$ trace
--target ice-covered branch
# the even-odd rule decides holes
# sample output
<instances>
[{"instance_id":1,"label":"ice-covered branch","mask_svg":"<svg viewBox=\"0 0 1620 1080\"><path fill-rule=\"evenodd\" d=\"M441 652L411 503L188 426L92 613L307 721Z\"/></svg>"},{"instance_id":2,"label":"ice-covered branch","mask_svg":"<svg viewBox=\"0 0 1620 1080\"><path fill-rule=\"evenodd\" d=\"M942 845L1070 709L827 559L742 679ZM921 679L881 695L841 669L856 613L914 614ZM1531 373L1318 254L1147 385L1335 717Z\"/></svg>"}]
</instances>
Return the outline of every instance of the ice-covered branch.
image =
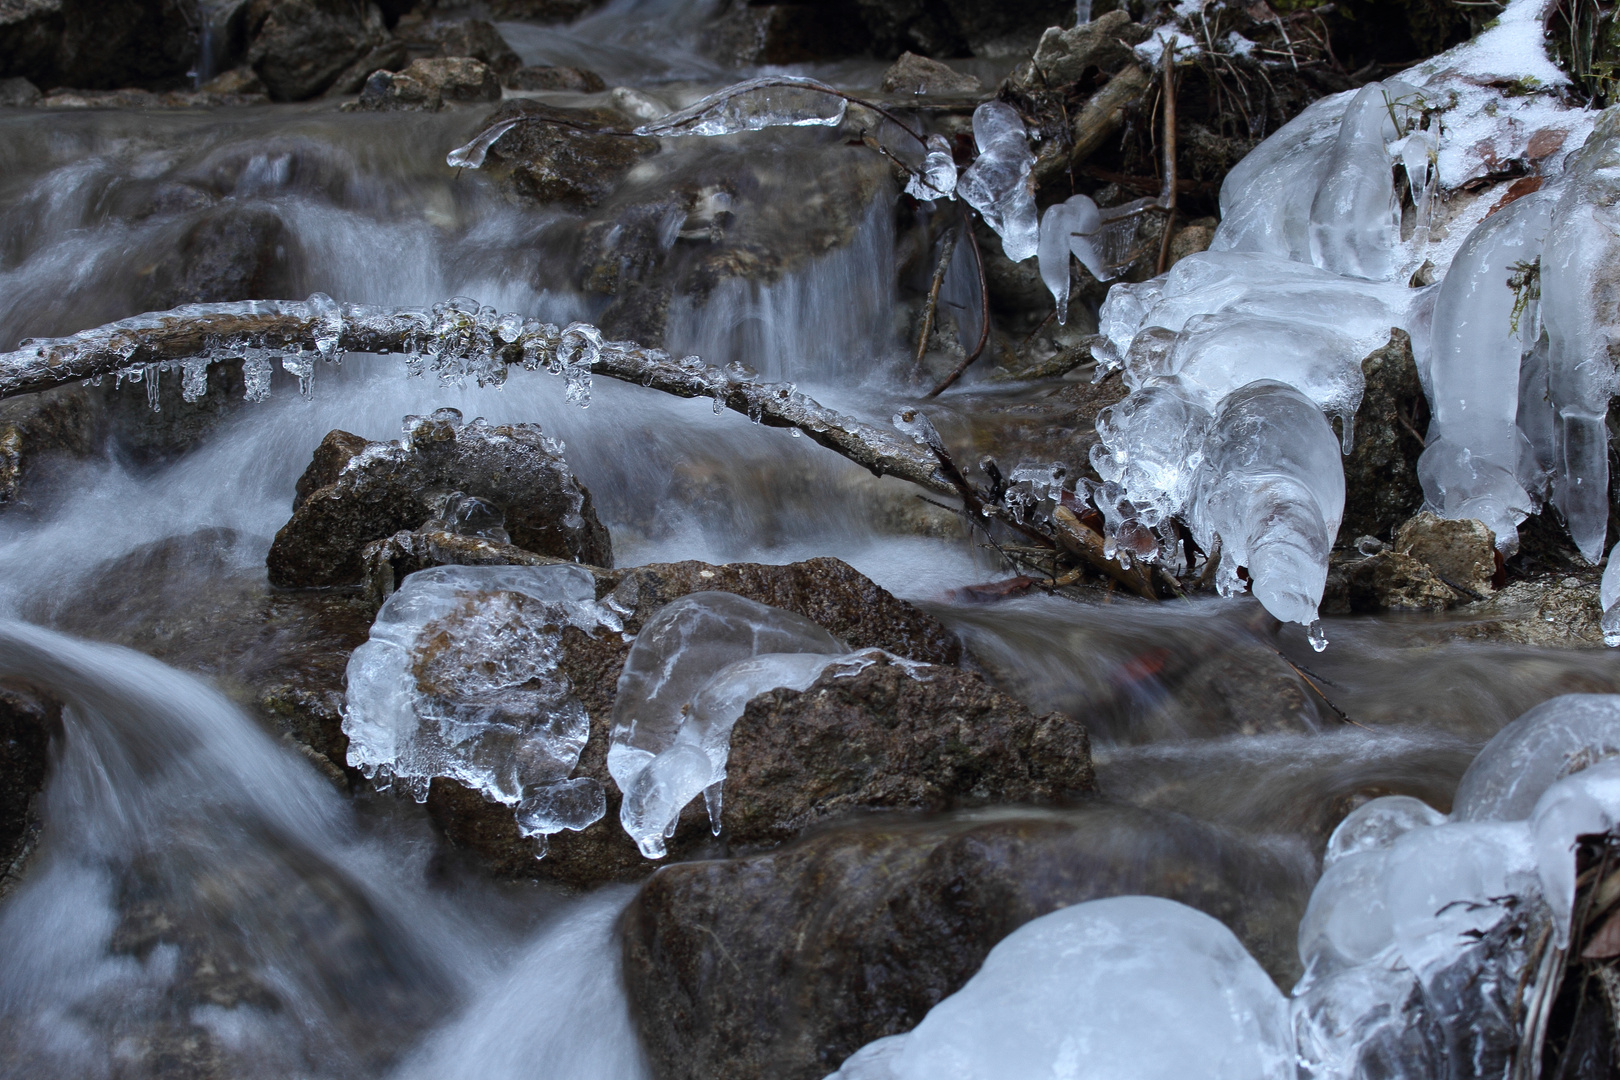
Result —
<instances>
[{"instance_id":1,"label":"ice-covered branch","mask_svg":"<svg viewBox=\"0 0 1620 1080\"><path fill-rule=\"evenodd\" d=\"M693 357L681 359L631 343L603 341L595 327L577 323L561 329L458 298L426 310L339 304L319 293L307 301L257 301L189 306L139 316L63 338L26 342L20 350L0 355L0 398L106 376L153 381L164 371L182 369L188 398L201 396L209 363L241 356L250 396L264 396L273 359L306 382L313 376L315 359L334 360L344 352L403 353L413 373L428 368L444 379L499 383L512 365L531 370L543 366L567 379L569 400L588 403L590 375L600 375L686 398L707 398L767 426L792 428L879 475L894 475L946 496L958 493L940 471L935 456L908 438L825 407L787 383L762 382L735 365L726 371Z\"/></svg>"}]
</instances>

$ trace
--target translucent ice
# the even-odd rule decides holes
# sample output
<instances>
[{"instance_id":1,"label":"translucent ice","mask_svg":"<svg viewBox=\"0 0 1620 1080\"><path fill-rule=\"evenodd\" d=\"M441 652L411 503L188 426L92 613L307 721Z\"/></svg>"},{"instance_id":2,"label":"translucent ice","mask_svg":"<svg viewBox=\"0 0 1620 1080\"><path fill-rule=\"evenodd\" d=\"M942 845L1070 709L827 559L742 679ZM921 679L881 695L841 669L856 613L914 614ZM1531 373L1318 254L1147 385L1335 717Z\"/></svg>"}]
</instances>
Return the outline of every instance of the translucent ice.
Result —
<instances>
[{"instance_id":1,"label":"translucent ice","mask_svg":"<svg viewBox=\"0 0 1620 1080\"><path fill-rule=\"evenodd\" d=\"M1594 565L1600 560L1608 523L1608 431L1605 419L1616 385L1616 360L1620 358L1620 147L1620 113L1606 112L1583 147L1569 158L1563 188L1551 210L1551 224L1540 266L1540 313L1549 338L1548 382L1561 458L1554 473L1553 496L1581 553Z\"/></svg>"},{"instance_id":2,"label":"translucent ice","mask_svg":"<svg viewBox=\"0 0 1620 1080\"><path fill-rule=\"evenodd\" d=\"M1203 453L1203 444L1211 418L1210 413L1171 385L1152 385L1101 411L1095 424L1101 438L1091 451L1091 462L1104 481L1118 483L1139 507L1151 508L1156 521L1181 512L1187 502Z\"/></svg>"},{"instance_id":3,"label":"translucent ice","mask_svg":"<svg viewBox=\"0 0 1620 1080\"><path fill-rule=\"evenodd\" d=\"M1024 125L1013 107L997 100L980 105L973 114L973 129L979 157L962 174L955 189L960 197L982 215L985 221L1001 238L1004 253L1012 262L1020 262L1038 253L1039 227L1034 196L1034 183L1031 171L1035 158L1029 147Z\"/></svg>"},{"instance_id":4,"label":"translucent ice","mask_svg":"<svg viewBox=\"0 0 1620 1080\"><path fill-rule=\"evenodd\" d=\"M841 1080L1041 1080L1051 1077L1128 1077L1132 1080L1283 1080L1294 1075L1286 1001L1228 928L1206 914L1162 898L1131 896L1083 902L1028 922L994 947L981 968L961 990L938 1003L910 1033L874 1042L848 1059L834 1076Z\"/></svg>"},{"instance_id":5,"label":"translucent ice","mask_svg":"<svg viewBox=\"0 0 1620 1080\"><path fill-rule=\"evenodd\" d=\"M932 201L941 198L954 199L958 175L949 143L943 135L932 134L927 137L925 154L920 170L909 177L905 193L920 201Z\"/></svg>"},{"instance_id":6,"label":"translucent ice","mask_svg":"<svg viewBox=\"0 0 1620 1080\"><path fill-rule=\"evenodd\" d=\"M1394 272L1400 235L1400 217L1392 176L1392 158L1387 146L1401 136L1420 95L1415 88L1393 80L1383 83L1369 83L1355 94L1342 118L1310 209L1309 239L1312 261L1319 266L1342 275L1384 281Z\"/></svg>"},{"instance_id":7,"label":"translucent ice","mask_svg":"<svg viewBox=\"0 0 1620 1080\"><path fill-rule=\"evenodd\" d=\"M1393 944L1394 932L1384 893L1388 852L1380 848L1349 853L1327 865L1313 892L1297 933L1300 958L1312 978L1372 960Z\"/></svg>"},{"instance_id":8,"label":"translucent ice","mask_svg":"<svg viewBox=\"0 0 1620 1080\"><path fill-rule=\"evenodd\" d=\"M1235 568L1247 567L1255 597L1280 621L1313 625L1326 580L1328 555L1342 516L1345 490L1338 440L1317 406L1299 391L1280 383L1262 380L1239 389L1222 401L1206 438L1187 519L1197 541L1208 552L1219 536L1223 550L1217 585L1227 594L1241 588Z\"/></svg>"},{"instance_id":9,"label":"translucent ice","mask_svg":"<svg viewBox=\"0 0 1620 1080\"><path fill-rule=\"evenodd\" d=\"M694 699L724 667L762 654L805 653L834 656L848 652L847 647L821 627L802 616L724 592L701 592L682 597L665 606L638 634L619 679L608 758L608 770L626 798L621 810L621 822L649 859L663 856L665 833L674 820L667 806L674 795L652 787L661 777L655 773L636 797L642 774L659 757L676 746L694 708ZM700 729L693 729L691 747L668 760L666 772L686 785L692 771L707 772L712 763L703 757ZM727 739L733 717L724 726ZM676 815L685 803L673 806Z\"/></svg>"},{"instance_id":10,"label":"translucent ice","mask_svg":"<svg viewBox=\"0 0 1620 1080\"><path fill-rule=\"evenodd\" d=\"M522 122L523 117L517 117L492 125L481 132L470 142L453 150L447 155L446 164L452 168L481 168L490 149L508 132Z\"/></svg>"},{"instance_id":11,"label":"translucent ice","mask_svg":"<svg viewBox=\"0 0 1620 1080\"><path fill-rule=\"evenodd\" d=\"M347 668L348 696L343 729L349 739L348 761L383 788L396 782L422 802L434 777L448 777L513 808L521 832L541 838L562 829L582 829L605 814L605 792L595 780L570 777L588 735L588 716L559 666L562 627L619 630L617 615L596 603L594 578L578 566L522 567L443 566L412 573L379 611L368 640L352 654Z\"/></svg>"},{"instance_id":12,"label":"translucent ice","mask_svg":"<svg viewBox=\"0 0 1620 1080\"><path fill-rule=\"evenodd\" d=\"M690 106L635 129L635 134L645 136L716 136L780 126L836 126L843 121L847 105L839 91L828 85L809 78L777 75L746 80L709 95Z\"/></svg>"},{"instance_id":13,"label":"translucent ice","mask_svg":"<svg viewBox=\"0 0 1620 1080\"><path fill-rule=\"evenodd\" d=\"M1098 281L1107 281L1112 275L1091 240L1102 224L1097 205L1086 195L1075 195L1066 201L1049 207L1041 220L1038 247L1038 261L1041 277L1054 298L1058 324L1065 323L1070 291L1070 256L1077 258Z\"/></svg>"},{"instance_id":14,"label":"translucent ice","mask_svg":"<svg viewBox=\"0 0 1620 1080\"><path fill-rule=\"evenodd\" d=\"M1606 759L1574 773L1550 787L1538 801L1529 820L1541 888L1554 918L1555 943L1561 948L1567 948L1575 898L1576 882L1575 848L1580 837L1610 833L1620 822L1620 760Z\"/></svg>"},{"instance_id":15,"label":"translucent ice","mask_svg":"<svg viewBox=\"0 0 1620 1080\"><path fill-rule=\"evenodd\" d=\"M1518 821L1529 817L1543 793L1564 776L1595 761L1620 754L1620 695L1568 694L1542 702L1503 728L1478 754L1460 781L1453 805L1454 821Z\"/></svg>"},{"instance_id":16,"label":"translucent ice","mask_svg":"<svg viewBox=\"0 0 1620 1080\"><path fill-rule=\"evenodd\" d=\"M1517 426L1521 357L1534 342L1523 342L1509 280L1516 266L1536 259L1549 226L1553 200L1539 192L1519 200L1488 219L1469 236L1455 258L1436 299L1428 367L1432 418L1418 472L1428 505L1445 518L1478 518L1493 530L1503 551L1517 550L1517 525L1531 511L1531 498L1519 482L1520 435Z\"/></svg>"},{"instance_id":17,"label":"translucent ice","mask_svg":"<svg viewBox=\"0 0 1620 1080\"><path fill-rule=\"evenodd\" d=\"M1369 851L1387 849L1402 835L1417 828L1433 826L1445 822L1445 816L1420 800L1409 796L1383 796L1369 801L1345 817L1330 836L1324 856L1324 865L1329 865L1343 857Z\"/></svg>"},{"instance_id":18,"label":"translucent ice","mask_svg":"<svg viewBox=\"0 0 1620 1080\"><path fill-rule=\"evenodd\" d=\"M1603 611L1602 628L1605 644L1611 647L1620 647L1620 542L1611 550L1600 585L1600 603Z\"/></svg>"}]
</instances>

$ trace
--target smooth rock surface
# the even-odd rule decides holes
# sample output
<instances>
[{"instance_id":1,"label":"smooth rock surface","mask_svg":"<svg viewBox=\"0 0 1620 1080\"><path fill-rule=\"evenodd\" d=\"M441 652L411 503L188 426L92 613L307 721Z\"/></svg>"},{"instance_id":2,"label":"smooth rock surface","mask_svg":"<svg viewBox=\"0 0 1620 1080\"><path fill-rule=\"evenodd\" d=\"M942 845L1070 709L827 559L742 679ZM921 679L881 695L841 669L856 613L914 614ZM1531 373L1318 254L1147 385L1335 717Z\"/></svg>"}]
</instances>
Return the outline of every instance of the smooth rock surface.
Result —
<instances>
[{"instance_id":1,"label":"smooth rock surface","mask_svg":"<svg viewBox=\"0 0 1620 1080\"><path fill-rule=\"evenodd\" d=\"M495 70L475 59L464 57L417 59L401 71L377 70L367 78L356 104L359 109L377 111L439 111L447 106L495 101L501 98L501 86Z\"/></svg>"},{"instance_id":2,"label":"smooth rock surface","mask_svg":"<svg viewBox=\"0 0 1620 1080\"><path fill-rule=\"evenodd\" d=\"M632 166L657 150L657 140L626 135L596 134L596 129L621 127L622 121L617 113L601 109L567 109L546 105L532 99L517 99L505 103L484 119L484 128L518 117L531 118L507 132L489 149L484 170L498 176L509 193L523 201L589 207L599 204L615 190Z\"/></svg>"},{"instance_id":3,"label":"smooth rock surface","mask_svg":"<svg viewBox=\"0 0 1620 1080\"><path fill-rule=\"evenodd\" d=\"M977 77L957 71L944 63L907 51L884 73L880 89L887 93L928 95L969 95L981 93L983 87Z\"/></svg>"}]
</instances>

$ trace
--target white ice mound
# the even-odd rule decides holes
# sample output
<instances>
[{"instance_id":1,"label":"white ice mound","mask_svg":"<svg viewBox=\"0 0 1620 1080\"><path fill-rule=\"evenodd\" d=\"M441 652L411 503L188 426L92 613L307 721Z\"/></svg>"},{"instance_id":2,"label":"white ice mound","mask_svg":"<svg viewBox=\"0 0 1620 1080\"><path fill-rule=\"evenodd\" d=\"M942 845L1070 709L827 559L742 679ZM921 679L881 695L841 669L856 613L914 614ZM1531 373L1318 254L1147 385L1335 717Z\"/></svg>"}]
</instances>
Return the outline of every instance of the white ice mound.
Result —
<instances>
[{"instance_id":1,"label":"white ice mound","mask_svg":"<svg viewBox=\"0 0 1620 1080\"><path fill-rule=\"evenodd\" d=\"M1620 550L1619 542L1610 552L1600 584L1600 602L1602 609L1602 630L1605 644L1611 647L1620 647L1620 558L1616 558Z\"/></svg>"},{"instance_id":2,"label":"white ice mound","mask_svg":"<svg viewBox=\"0 0 1620 1080\"><path fill-rule=\"evenodd\" d=\"M1246 566L1254 595L1277 619L1313 627L1325 585L1329 553L1342 516L1345 490L1338 440L1318 407L1297 390L1280 382L1255 382L1228 395L1214 416L1206 438L1186 518L1196 540L1208 552L1220 540L1221 560L1216 586L1226 595L1242 590L1236 569ZM1312 644L1326 644L1315 632Z\"/></svg>"},{"instance_id":3,"label":"white ice mound","mask_svg":"<svg viewBox=\"0 0 1620 1080\"><path fill-rule=\"evenodd\" d=\"M807 618L726 592L699 592L666 604L638 633L618 683L607 763L611 776L624 794L620 821L648 859L662 857L681 810L696 794L710 789L711 826L719 823L719 783L723 780L731 728L752 696L780 686L804 690L830 661L849 652L847 646Z\"/></svg>"},{"instance_id":4,"label":"white ice mound","mask_svg":"<svg viewBox=\"0 0 1620 1080\"><path fill-rule=\"evenodd\" d=\"M1035 157L1029 146L1025 128L1015 108L1003 102L993 101L980 105L973 114L972 122L978 157L962 174L956 186L956 194L976 210L1001 239L1004 253L1015 263L1038 254L1039 232L1032 173Z\"/></svg>"},{"instance_id":5,"label":"white ice mound","mask_svg":"<svg viewBox=\"0 0 1620 1080\"><path fill-rule=\"evenodd\" d=\"M1077 904L1028 922L993 948L978 973L961 990L937 1004L911 1032L874 1042L851 1056L834 1076L841 1080L1045 1080L1055 1077L1129 1078L1133 1080L1281 1080L1294 1076L1286 1003L1266 974L1227 928L1209 916L1173 901L1149 897L1120 897Z\"/></svg>"},{"instance_id":6,"label":"white ice mound","mask_svg":"<svg viewBox=\"0 0 1620 1080\"><path fill-rule=\"evenodd\" d=\"M415 572L381 607L367 641L352 654L347 669L348 697L343 729L349 739L348 760L383 790L396 783L423 802L433 777L451 778L514 810L523 835L543 838L564 829L580 830L604 816L606 805L602 786L592 778L570 778L588 735L588 716L560 668L562 628L571 625L589 634L622 629L616 614L596 602L594 577L579 566L518 567L443 566Z\"/></svg>"},{"instance_id":7,"label":"white ice mound","mask_svg":"<svg viewBox=\"0 0 1620 1080\"><path fill-rule=\"evenodd\" d=\"M1478 754L1460 781L1454 802L1452 818L1461 821L1522 821L1530 816L1543 794L1561 778L1598 760L1620 755L1620 695L1571 694L1555 697L1535 707L1504 727Z\"/></svg>"}]
</instances>

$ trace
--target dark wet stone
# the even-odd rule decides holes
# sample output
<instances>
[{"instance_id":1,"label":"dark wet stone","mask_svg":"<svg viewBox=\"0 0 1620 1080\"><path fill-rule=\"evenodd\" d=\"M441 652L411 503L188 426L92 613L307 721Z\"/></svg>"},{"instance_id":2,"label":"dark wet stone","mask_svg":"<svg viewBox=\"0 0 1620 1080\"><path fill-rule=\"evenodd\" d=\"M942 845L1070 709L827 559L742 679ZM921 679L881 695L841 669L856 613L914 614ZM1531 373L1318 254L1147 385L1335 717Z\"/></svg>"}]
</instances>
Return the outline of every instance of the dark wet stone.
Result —
<instances>
[{"instance_id":1,"label":"dark wet stone","mask_svg":"<svg viewBox=\"0 0 1620 1080\"><path fill-rule=\"evenodd\" d=\"M941 811L969 806L1058 803L1094 790L1088 735L1081 723L1059 712L1038 717L972 673L940 665L913 670L881 660L855 675L824 674L804 692L776 689L751 700L733 730L723 805L723 838L743 848L782 842L815 825L866 810Z\"/></svg>"},{"instance_id":2,"label":"dark wet stone","mask_svg":"<svg viewBox=\"0 0 1620 1080\"><path fill-rule=\"evenodd\" d=\"M1416 462L1424 446L1417 433L1425 430L1427 413L1408 334L1395 328L1388 343L1361 362L1366 388L1355 419L1353 452L1344 460L1346 495L1344 516L1339 535L1340 543L1352 543L1363 535L1386 537L1421 506L1424 497L1416 475Z\"/></svg>"},{"instance_id":3,"label":"dark wet stone","mask_svg":"<svg viewBox=\"0 0 1620 1080\"><path fill-rule=\"evenodd\" d=\"M434 19L399 28L398 35L413 52L428 51L429 55L441 57L466 57L476 59L495 71L498 76L505 77L521 67L522 61L493 24L484 19L440 20Z\"/></svg>"},{"instance_id":4,"label":"dark wet stone","mask_svg":"<svg viewBox=\"0 0 1620 1080\"><path fill-rule=\"evenodd\" d=\"M293 295L294 278L302 260L297 241L276 211L228 202L203 213L181 238L177 256L163 261L150 279L140 303L147 310L163 310L189 303L211 303Z\"/></svg>"},{"instance_id":5,"label":"dark wet stone","mask_svg":"<svg viewBox=\"0 0 1620 1080\"><path fill-rule=\"evenodd\" d=\"M36 844L42 824L37 803L46 779L50 738L60 725L61 705L27 686L0 683L0 899L10 892L19 880L21 869Z\"/></svg>"},{"instance_id":6,"label":"dark wet stone","mask_svg":"<svg viewBox=\"0 0 1620 1080\"><path fill-rule=\"evenodd\" d=\"M783 3L773 4L732 3L707 29L702 42L705 51L726 65L789 64L841 57L865 51L865 34L857 13L849 4L832 3L812 4Z\"/></svg>"},{"instance_id":7,"label":"dark wet stone","mask_svg":"<svg viewBox=\"0 0 1620 1080\"><path fill-rule=\"evenodd\" d=\"M1045 28L1074 21L1074 6L1058 0L1034 0L1017 4L997 3L986 0L853 0L869 36L867 47L881 56L895 56L907 49L938 58L984 53L987 46L1021 47L1027 55Z\"/></svg>"},{"instance_id":8,"label":"dark wet stone","mask_svg":"<svg viewBox=\"0 0 1620 1080\"><path fill-rule=\"evenodd\" d=\"M535 91L554 91L584 93L597 93L607 89L604 80L593 71L574 67L531 65L518 68L505 75L505 84L509 89Z\"/></svg>"},{"instance_id":9,"label":"dark wet stone","mask_svg":"<svg viewBox=\"0 0 1620 1080\"><path fill-rule=\"evenodd\" d=\"M964 985L997 942L1030 919L1085 900L1124 894L1158 895L1186 903L1224 921L1279 980L1294 975L1293 940L1310 883L1274 852L1178 816L1110 805L1064 811L1007 810L921 822L894 815L820 833L774 851L744 858L667 866L646 882L624 917L625 984L655 1075L661 1080L741 1080L767 1076L789 1080L820 1080L868 1041L911 1029L935 1003Z\"/></svg>"},{"instance_id":10,"label":"dark wet stone","mask_svg":"<svg viewBox=\"0 0 1620 1080\"><path fill-rule=\"evenodd\" d=\"M388 39L370 49L341 72L325 90L323 97L339 97L357 93L362 90L370 76L380 71L396 72L406 67L411 58L409 50L404 43L393 39Z\"/></svg>"},{"instance_id":11,"label":"dark wet stone","mask_svg":"<svg viewBox=\"0 0 1620 1080\"><path fill-rule=\"evenodd\" d=\"M453 842L473 850L494 873L518 877L546 876L581 886L642 876L660 865L643 858L618 821L621 794L605 767L617 684L631 645L617 634L600 632L593 638L574 628L564 628L562 669L590 718L590 734L575 775L597 779L608 793L606 816L583 831L553 834L545 860L536 863L533 843L519 836L510 808L493 803L449 780L434 780L427 806ZM673 563L602 572L598 576L598 594L623 609L625 634L634 635L666 603L693 592L714 590L731 592L811 618L854 648L879 647L899 655L933 664L955 664L961 647L938 621L885 591L839 559L821 558L788 565ZM671 859L681 859L714 846L702 800L696 800L683 814L669 846ZM1017 707L1003 699L998 699L1009 712Z\"/></svg>"},{"instance_id":12,"label":"dark wet stone","mask_svg":"<svg viewBox=\"0 0 1620 1080\"><path fill-rule=\"evenodd\" d=\"M373 4L360 4L347 0L250 0L245 17L245 32L250 43L246 57L276 100L301 101L322 93L351 66L390 39L381 11Z\"/></svg>"},{"instance_id":13,"label":"dark wet stone","mask_svg":"<svg viewBox=\"0 0 1620 1080\"><path fill-rule=\"evenodd\" d=\"M508 191L520 199L542 203L560 203L582 207L596 206L616 190L627 172L641 159L658 151L657 140L621 134L597 134L603 128L618 128L622 120L616 112L599 109L564 109L529 99L517 99L506 102L485 119L484 128L517 117L526 118L490 148L484 169L499 177Z\"/></svg>"},{"instance_id":14,"label":"dark wet stone","mask_svg":"<svg viewBox=\"0 0 1620 1080\"><path fill-rule=\"evenodd\" d=\"M90 89L113 89L121 87L173 88L186 85L186 74L195 57L194 31L195 5L185 0L11 0L0 7L0 77L24 77L39 87L75 86Z\"/></svg>"},{"instance_id":15,"label":"dark wet stone","mask_svg":"<svg viewBox=\"0 0 1620 1080\"><path fill-rule=\"evenodd\" d=\"M571 20L600 5L605 0L489 0L485 5L492 18L542 22L557 22Z\"/></svg>"},{"instance_id":16,"label":"dark wet stone","mask_svg":"<svg viewBox=\"0 0 1620 1080\"><path fill-rule=\"evenodd\" d=\"M42 97L40 90L25 77L0 78L0 107L26 107L36 104Z\"/></svg>"},{"instance_id":17,"label":"dark wet stone","mask_svg":"<svg viewBox=\"0 0 1620 1080\"><path fill-rule=\"evenodd\" d=\"M940 95L972 95L980 93L984 87L976 77L957 71L946 64L908 51L902 54L892 66L885 71L880 87L885 93Z\"/></svg>"},{"instance_id":18,"label":"dark wet stone","mask_svg":"<svg viewBox=\"0 0 1620 1080\"><path fill-rule=\"evenodd\" d=\"M499 100L501 93L499 80L494 70L477 60L462 57L415 60L402 71L376 70L368 77L355 105L362 110L387 111L438 111L449 105L478 103Z\"/></svg>"},{"instance_id":19,"label":"dark wet stone","mask_svg":"<svg viewBox=\"0 0 1620 1080\"><path fill-rule=\"evenodd\" d=\"M443 498L455 491L492 501L505 513L505 527L514 545L533 552L601 566L612 565L612 551L607 531L598 520L588 492L569 471L556 443L545 437L538 426L462 424L453 409L417 422L406 445L371 443L327 484L315 489L314 483L331 475L334 462L355 445L353 435L331 432L318 451L291 519L278 533L266 559L271 583L283 587L316 587L359 583L365 574L360 551L368 543L421 525L436 513Z\"/></svg>"}]
</instances>

